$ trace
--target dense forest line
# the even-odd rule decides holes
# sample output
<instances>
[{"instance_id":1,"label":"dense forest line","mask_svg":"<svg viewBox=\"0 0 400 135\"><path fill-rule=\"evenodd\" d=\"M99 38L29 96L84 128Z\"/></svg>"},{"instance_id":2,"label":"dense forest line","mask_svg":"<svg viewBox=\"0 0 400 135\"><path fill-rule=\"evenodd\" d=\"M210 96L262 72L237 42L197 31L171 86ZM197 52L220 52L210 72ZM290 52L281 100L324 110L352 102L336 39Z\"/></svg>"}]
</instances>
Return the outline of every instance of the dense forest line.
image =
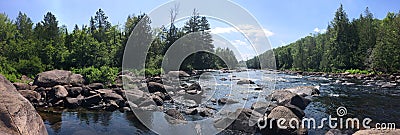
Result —
<instances>
[{"instance_id":1,"label":"dense forest line","mask_svg":"<svg viewBox=\"0 0 400 135\"><path fill-rule=\"evenodd\" d=\"M291 44L273 49L276 60L276 68L283 70L288 69L292 70L311 71L336 72L353 71L356 73L389 73L400 72L400 13L388 13L386 17L382 20L376 19L367 7L364 12L360 17L350 21L346 13L341 5L337 10L333 19L327 27L327 31L323 33L310 34L310 35L300 39ZM251 68L260 68L259 62L259 58L271 55L270 50L259 56L246 61L247 65Z\"/></svg>"},{"instance_id":2,"label":"dense forest line","mask_svg":"<svg viewBox=\"0 0 400 135\"><path fill-rule=\"evenodd\" d=\"M178 39L190 33L196 32L200 34L200 45L189 45L191 50L197 46L205 47L209 51L218 54L224 59L231 60L237 62L232 50L220 48L214 48L212 37L209 32L210 26L206 17L199 16L198 11L194 10L193 14L183 27L179 28L173 24L177 11L171 9L171 24L164 26L160 26L158 31L154 28L150 28L151 20L144 14L128 16L123 26L110 24L108 17L103 10L100 9L88 20L90 24L81 26L75 25L72 31L67 29L67 26L59 24L55 15L49 12L44 16L43 20L35 24L31 20L26 14L20 12L15 20L11 20L6 14L0 14L0 74L2 74L12 81L18 81L22 74L32 78L38 73L48 70L57 69L71 70L74 72L82 74L87 77L86 79L92 82L104 82L112 80L121 69L122 60L125 46L132 31L139 22L144 19L145 27L149 27L149 30L141 34L152 37L153 39L146 61L146 70L137 72L152 76L160 74L163 56L170 46ZM221 68L226 66L220 57L206 52L198 52L186 58L180 69L187 70L213 68Z\"/></svg>"}]
</instances>

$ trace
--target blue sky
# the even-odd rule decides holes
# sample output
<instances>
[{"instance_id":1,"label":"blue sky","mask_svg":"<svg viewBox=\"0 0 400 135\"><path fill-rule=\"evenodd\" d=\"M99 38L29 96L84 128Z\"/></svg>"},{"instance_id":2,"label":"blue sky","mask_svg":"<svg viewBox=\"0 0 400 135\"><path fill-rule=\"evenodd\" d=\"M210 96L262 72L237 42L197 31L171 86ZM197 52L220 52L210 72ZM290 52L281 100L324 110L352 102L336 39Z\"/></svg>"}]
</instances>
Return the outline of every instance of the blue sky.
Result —
<instances>
[{"instance_id":1,"label":"blue sky","mask_svg":"<svg viewBox=\"0 0 400 135\"><path fill-rule=\"evenodd\" d=\"M333 0L304 0L300 1L296 0L279 1L261 0L232 0L245 9L256 18L259 23L268 37L270 44L273 48L287 44L292 42L311 33L318 31L323 32L329 22L333 19L334 13L341 3L350 18L358 17L368 7L377 19L381 19L385 17L388 12L399 12L400 8L400 1L386 0L345 0L341 1ZM66 0L62 1L58 0L38 0L34 2L30 0L0 0L0 12L5 13L12 19L15 19L19 11L27 14L35 23L41 21L46 12L50 11L55 14L61 25L67 25L71 30L76 23L79 27L83 24L88 24L90 17L94 15L99 8L103 9L109 17L109 21L114 25L124 23L128 14L148 13L163 4L170 1L164 0L137 0L121 1L115 0L111 1L107 0ZM250 44L228 25L221 23L211 21L211 26L216 34L220 34L228 40L232 44L237 46ZM219 6L222 8L216 9L219 12L228 12L223 4ZM243 57L250 57L255 54L246 53ZM203 12L200 7L199 12ZM239 48L238 50L247 50Z\"/></svg>"}]
</instances>

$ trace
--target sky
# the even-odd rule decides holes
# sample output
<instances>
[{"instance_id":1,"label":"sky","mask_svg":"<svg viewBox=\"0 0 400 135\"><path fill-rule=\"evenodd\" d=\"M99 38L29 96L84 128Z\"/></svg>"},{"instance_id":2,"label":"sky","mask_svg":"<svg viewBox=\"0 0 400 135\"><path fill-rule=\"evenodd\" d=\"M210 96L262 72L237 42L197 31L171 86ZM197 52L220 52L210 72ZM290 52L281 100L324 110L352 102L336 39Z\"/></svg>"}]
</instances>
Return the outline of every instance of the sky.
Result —
<instances>
[{"instance_id":1,"label":"sky","mask_svg":"<svg viewBox=\"0 0 400 135\"><path fill-rule=\"evenodd\" d=\"M381 19L385 17L388 12L400 12L400 1L392 0L328 0L304 0L300 1L296 0L277 1L267 0L231 0L241 8L250 15L249 18L253 18L258 22L251 25L245 24L241 24L233 25L217 19L210 20L211 28L212 33L222 37L227 41L215 39L214 44L218 47L223 47L224 44L229 44L236 48L235 54L240 54L242 60L256 55L252 49L258 49L257 53L261 53L269 48L274 48L288 44L313 33L324 32L327 26L332 19L337 8L342 4L349 18L357 18L362 14L367 6L377 19ZM167 0L126 0L122 1L116 0L112 1L108 0L38 0L34 1L28 0L0 0L0 12L7 14L9 18L15 20L19 11L25 13L36 23L42 20L44 15L48 12L55 14L60 25L66 25L69 29L73 28L76 23L79 26L88 24L91 16L94 16L96 11L101 8L109 18L109 21L114 25L118 24L123 25L128 15L133 14L150 13L156 10L171 1ZM232 18L239 21L247 13L240 14L238 10L234 10L219 0L215 1L211 1L202 5L211 8L197 7L200 14L220 14L228 16L232 14L237 16ZM180 15L190 14L191 7L184 3L180 4ZM155 19L169 19L168 8L163 11L163 16L154 16ZM262 37L267 37L266 40L258 40ZM257 46L262 48L259 50Z\"/></svg>"}]
</instances>

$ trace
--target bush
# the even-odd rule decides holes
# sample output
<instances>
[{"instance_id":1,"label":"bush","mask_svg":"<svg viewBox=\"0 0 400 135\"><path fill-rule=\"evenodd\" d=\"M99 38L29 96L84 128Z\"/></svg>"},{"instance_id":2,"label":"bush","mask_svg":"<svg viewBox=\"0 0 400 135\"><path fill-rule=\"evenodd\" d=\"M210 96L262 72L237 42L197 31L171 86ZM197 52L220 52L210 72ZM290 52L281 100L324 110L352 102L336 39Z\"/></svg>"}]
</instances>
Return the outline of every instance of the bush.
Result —
<instances>
[{"instance_id":1,"label":"bush","mask_svg":"<svg viewBox=\"0 0 400 135\"><path fill-rule=\"evenodd\" d=\"M83 75L85 78L87 83L92 83L96 82L109 84L113 84L116 77L119 71L119 69L114 67L103 66L99 68L96 68L92 66L90 67L77 69L73 69L72 72Z\"/></svg>"},{"instance_id":2,"label":"bush","mask_svg":"<svg viewBox=\"0 0 400 135\"><path fill-rule=\"evenodd\" d=\"M36 75L37 74L44 71L44 67L42 67L42 64L39 58L37 57L33 57L32 59L28 60L19 60L19 63L14 64L17 65L16 68L17 71L23 75L26 75L31 78L34 78Z\"/></svg>"},{"instance_id":3,"label":"bush","mask_svg":"<svg viewBox=\"0 0 400 135\"><path fill-rule=\"evenodd\" d=\"M10 64L8 62L6 59L6 58L0 56L0 74L1 74L8 80L12 82L18 82L21 80L17 79L22 75L18 74L18 73L16 69Z\"/></svg>"},{"instance_id":4,"label":"bush","mask_svg":"<svg viewBox=\"0 0 400 135\"><path fill-rule=\"evenodd\" d=\"M373 72L366 70L352 69L344 71L347 72L351 74L369 74L373 73Z\"/></svg>"}]
</instances>

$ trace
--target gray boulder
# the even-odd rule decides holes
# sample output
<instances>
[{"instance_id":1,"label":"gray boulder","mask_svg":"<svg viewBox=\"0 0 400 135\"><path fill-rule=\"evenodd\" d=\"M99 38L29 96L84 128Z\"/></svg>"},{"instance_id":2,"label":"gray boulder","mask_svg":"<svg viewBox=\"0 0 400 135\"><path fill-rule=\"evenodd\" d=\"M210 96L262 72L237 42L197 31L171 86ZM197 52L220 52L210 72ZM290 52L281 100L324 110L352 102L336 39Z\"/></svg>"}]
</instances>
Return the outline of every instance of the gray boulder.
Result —
<instances>
[{"instance_id":1,"label":"gray boulder","mask_svg":"<svg viewBox=\"0 0 400 135\"><path fill-rule=\"evenodd\" d=\"M48 135L47 131L41 117L27 99L25 99L22 95L18 93L13 84L0 75L0 134L5 135Z\"/></svg>"},{"instance_id":2,"label":"gray boulder","mask_svg":"<svg viewBox=\"0 0 400 135\"><path fill-rule=\"evenodd\" d=\"M303 110L304 110L311 101L310 100L289 91L285 90L279 90L274 92L266 98L268 99L266 100L277 101L277 104L280 105L284 106L288 104L294 105L298 107Z\"/></svg>"},{"instance_id":3,"label":"gray boulder","mask_svg":"<svg viewBox=\"0 0 400 135\"><path fill-rule=\"evenodd\" d=\"M61 70L51 70L53 71L48 71L40 73L35 77L33 85L36 85L40 87L52 87L58 85L68 85L70 82L70 76L73 74L69 71Z\"/></svg>"}]
</instances>

